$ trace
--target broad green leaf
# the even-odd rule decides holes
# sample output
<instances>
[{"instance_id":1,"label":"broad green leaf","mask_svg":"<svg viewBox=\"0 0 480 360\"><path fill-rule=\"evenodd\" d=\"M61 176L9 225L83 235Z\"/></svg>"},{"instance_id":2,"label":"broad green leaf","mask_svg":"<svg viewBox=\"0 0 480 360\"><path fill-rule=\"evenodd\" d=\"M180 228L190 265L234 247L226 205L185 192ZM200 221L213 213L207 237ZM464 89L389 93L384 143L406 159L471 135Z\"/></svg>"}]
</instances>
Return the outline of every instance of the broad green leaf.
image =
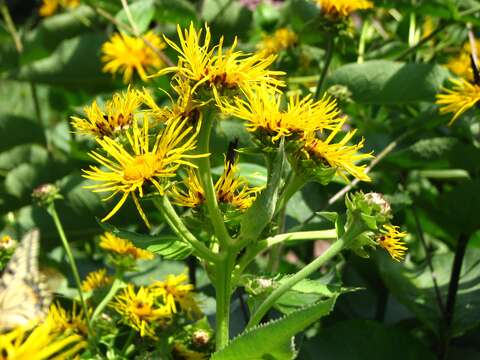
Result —
<instances>
[{"instance_id":1,"label":"broad green leaf","mask_svg":"<svg viewBox=\"0 0 480 360\"><path fill-rule=\"evenodd\" d=\"M23 117L10 115L0 115L0 131L3 135L0 144L0 153L17 145L33 143L45 144L45 140L43 130L39 123Z\"/></svg>"},{"instance_id":2,"label":"broad green leaf","mask_svg":"<svg viewBox=\"0 0 480 360\"><path fill-rule=\"evenodd\" d=\"M132 17L133 21L137 27L138 31L142 33L148 30L150 24L154 16L155 12L155 0L141 0L130 4L129 7ZM117 21L126 25L131 26L124 8L115 17Z\"/></svg>"},{"instance_id":3,"label":"broad green leaf","mask_svg":"<svg viewBox=\"0 0 480 360\"><path fill-rule=\"evenodd\" d=\"M235 36L237 36L241 38L247 35L252 19L252 15L251 11L237 1L225 0L206 0L202 2L201 14L201 18L210 24L212 32L217 36L225 36L225 44L231 44Z\"/></svg>"},{"instance_id":4,"label":"broad green leaf","mask_svg":"<svg viewBox=\"0 0 480 360\"><path fill-rule=\"evenodd\" d=\"M439 65L421 64L413 64L381 60L374 60L359 64L348 64L339 68L330 75L327 82L329 86L337 84L347 86L352 93L353 98L357 103L378 104L402 104L415 103L421 101L433 101L440 88L449 75L449 72L443 67Z\"/></svg>"},{"instance_id":5,"label":"broad green leaf","mask_svg":"<svg viewBox=\"0 0 480 360\"><path fill-rule=\"evenodd\" d=\"M259 360L264 359L289 360L293 358L295 353L293 348L292 337L319 319L329 314L335 303L337 297L333 297L327 300L319 302L315 304L296 311L284 317L259 326L245 332L241 335L233 340L227 347L220 351L213 354L212 360Z\"/></svg>"},{"instance_id":6,"label":"broad green leaf","mask_svg":"<svg viewBox=\"0 0 480 360\"><path fill-rule=\"evenodd\" d=\"M159 21L163 23L167 23L178 24L183 27L188 27L191 21L195 23L197 19L195 6L190 2L186 0L178 0L174 1L166 0L156 0L156 11L155 18Z\"/></svg>"},{"instance_id":7,"label":"broad green leaf","mask_svg":"<svg viewBox=\"0 0 480 360\"><path fill-rule=\"evenodd\" d=\"M240 236L241 238L251 240L256 239L270 222L275 212L278 198L280 185L285 164L285 157L284 144L282 139L272 165L272 173L268 180L266 189L264 189L242 218Z\"/></svg>"},{"instance_id":8,"label":"broad green leaf","mask_svg":"<svg viewBox=\"0 0 480 360\"><path fill-rule=\"evenodd\" d=\"M114 87L110 75L104 74L101 70L100 55L99 50L102 44L106 39L105 35L90 33L65 41L48 57L34 62L32 64L26 65L15 71L12 71L7 74L10 79L25 81L33 81L37 83L62 86L69 89L78 90L80 89L98 92L110 90Z\"/></svg>"},{"instance_id":9,"label":"broad green leaf","mask_svg":"<svg viewBox=\"0 0 480 360\"><path fill-rule=\"evenodd\" d=\"M101 227L119 237L130 240L138 247L146 249L159 255L167 259L171 259L180 260L185 258L192 253L192 249L190 245L180 240L175 236L171 235L150 235L140 234L132 231L122 230L112 225L99 222Z\"/></svg>"},{"instance_id":10,"label":"broad green leaf","mask_svg":"<svg viewBox=\"0 0 480 360\"><path fill-rule=\"evenodd\" d=\"M392 294L421 320L427 326L434 332L438 332L442 316L439 311L431 273L426 263L416 264L411 263L403 264L394 263L388 256L378 256L379 270L381 275ZM469 247L466 252L461 272L458 292L455 306L453 324L453 334L457 336L474 327L480 323L480 249ZM442 300L446 301L453 260L453 253L435 254L431 259Z\"/></svg>"},{"instance_id":11,"label":"broad green leaf","mask_svg":"<svg viewBox=\"0 0 480 360\"><path fill-rule=\"evenodd\" d=\"M338 322L332 326L322 329L316 337L306 340L302 347L299 358L303 360L363 360L367 359L372 360L416 360L420 359L427 360L433 360L436 358L433 353L428 350L426 346L407 331L397 327L389 326L367 320L346 320L348 321Z\"/></svg>"}]
</instances>

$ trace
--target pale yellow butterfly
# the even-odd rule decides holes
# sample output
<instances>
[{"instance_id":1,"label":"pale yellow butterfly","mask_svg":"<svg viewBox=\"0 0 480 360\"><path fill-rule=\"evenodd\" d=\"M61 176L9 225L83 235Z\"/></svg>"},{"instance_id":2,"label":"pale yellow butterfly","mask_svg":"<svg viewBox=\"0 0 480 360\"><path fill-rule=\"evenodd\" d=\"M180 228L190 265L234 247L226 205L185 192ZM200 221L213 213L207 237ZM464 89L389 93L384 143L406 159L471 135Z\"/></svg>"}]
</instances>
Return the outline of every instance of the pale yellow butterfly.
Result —
<instances>
[{"instance_id":1,"label":"pale yellow butterfly","mask_svg":"<svg viewBox=\"0 0 480 360\"><path fill-rule=\"evenodd\" d=\"M24 326L30 324L35 321L41 321L46 315L51 300L51 296L44 283L41 278L38 268L39 238L39 231L35 229L25 235L7 265L0 280L0 333L19 326Z\"/></svg>"}]
</instances>

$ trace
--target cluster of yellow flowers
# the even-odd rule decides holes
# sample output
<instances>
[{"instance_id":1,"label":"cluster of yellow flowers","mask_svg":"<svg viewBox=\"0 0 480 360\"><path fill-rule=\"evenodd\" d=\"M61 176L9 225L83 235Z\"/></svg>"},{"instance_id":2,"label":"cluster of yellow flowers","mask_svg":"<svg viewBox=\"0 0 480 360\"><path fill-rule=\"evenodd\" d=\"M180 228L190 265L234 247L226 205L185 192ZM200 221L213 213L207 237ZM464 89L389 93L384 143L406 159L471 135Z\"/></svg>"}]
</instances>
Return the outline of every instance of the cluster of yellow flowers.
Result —
<instances>
[{"instance_id":1,"label":"cluster of yellow flowers","mask_svg":"<svg viewBox=\"0 0 480 360\"><path fill-rule=\"evenodd\" d=\"M211 44L211 34L208 25L197 31L192 24L185 31L178 27L179 45L166 37L165 41L179 54L177 65L160 69L156 76L172 73L172 89L177 99L171 99L171 106L160 107L147 89L142 91L129 88L126 93L114 95L113 100L107 101L103 111L95 102L84 110L88 119L73 117L71 121L78 132L93 135L96 139L99 149L90 153L91 157L103 167L92 166L84 172L86 177L101 184L88 185L95 192L110 192L108 199L120 194L120 200L103 221L110 219L131 196L144 222L149 226L149 222L139 202L149 188L162 195L167 194L179 205L196 208L203 202L204 192L196 176L195 158L207 156L196 151L197 136L205 116L212 116L215 110L222 113L224 117L233 117L244 120L245 125L258 141L260 147L275 147L281 137L297 144L294 158L312 161L317 165L332 168L339 175L345 178L349 174L363 181L371 180L365 173L365 166L355 165L359 161L370 158L371 154L358 153L363 147L363 140L354 145L348 145L356 130L349 131L341 140L337 140L345 122L334 100L326 96L316 101L310 96L303 97L295 96L288 97L285 108L282 89L286 85L281 78L285 73L268 69L276 59L275 55L249 54L236 50L237 41L228 49L223 48L223 38L216 44ZM226 159L224 175L215 184L218 201L229 203L241 211L251 206L260 188L250 188L246 182L237 176L237 160ZM141 77L146 74L133 65L136 60L113 66L110 58L107 66L114 71L123 69L128 80L132 75L133 69L137 69ZM187 176L184 185L171 187L180 169L185 168ZM118 52L112 51L118 59L122 59ZM130 57L139 59L133 52Z\"/></svg>"}]
</instances>

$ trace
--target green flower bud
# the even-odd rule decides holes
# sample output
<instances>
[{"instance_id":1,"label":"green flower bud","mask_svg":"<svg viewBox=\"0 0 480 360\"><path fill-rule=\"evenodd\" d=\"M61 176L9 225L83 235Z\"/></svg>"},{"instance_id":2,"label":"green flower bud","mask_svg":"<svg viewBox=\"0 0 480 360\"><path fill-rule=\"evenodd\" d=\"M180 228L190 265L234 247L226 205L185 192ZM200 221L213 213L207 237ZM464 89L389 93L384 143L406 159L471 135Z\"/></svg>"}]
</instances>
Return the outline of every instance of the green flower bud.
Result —
<instances>
[{"instance_id":1,"label":"green flower bud","mask_svg":"<svg viewBox=\"0 0 480 360\"><path fill-rule=\"evenodd\" d=\"M43 184L34 189L32 193L32 198L38 205L46 207L53 203L57 199L63 199L62 195L60 193L60 189L56 185L52 184Z\"/></svg>"}]
</instances>

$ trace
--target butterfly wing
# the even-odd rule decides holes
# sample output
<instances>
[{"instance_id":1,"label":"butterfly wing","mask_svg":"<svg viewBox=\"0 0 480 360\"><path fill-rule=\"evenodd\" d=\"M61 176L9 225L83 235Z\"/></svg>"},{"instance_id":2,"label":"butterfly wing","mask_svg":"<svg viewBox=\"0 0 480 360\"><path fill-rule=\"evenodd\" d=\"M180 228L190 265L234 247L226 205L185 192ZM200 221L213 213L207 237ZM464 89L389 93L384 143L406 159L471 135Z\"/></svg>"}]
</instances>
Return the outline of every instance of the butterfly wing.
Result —
<instances>
[{"instance_id":1,"label":"butterfly wing","mask_svg":"<svg viewBox=\"0 0 480 360\"><path fill-rule=\"evenodd\" d=\"M34 320L41 320L46 315L51 298L44 283L41 279L38 269L39 235L38 230L33 230L25 235L6 267L0 281L0 331L4 331L19 326L26 325Z\"/></svg>"}]
</instances>

